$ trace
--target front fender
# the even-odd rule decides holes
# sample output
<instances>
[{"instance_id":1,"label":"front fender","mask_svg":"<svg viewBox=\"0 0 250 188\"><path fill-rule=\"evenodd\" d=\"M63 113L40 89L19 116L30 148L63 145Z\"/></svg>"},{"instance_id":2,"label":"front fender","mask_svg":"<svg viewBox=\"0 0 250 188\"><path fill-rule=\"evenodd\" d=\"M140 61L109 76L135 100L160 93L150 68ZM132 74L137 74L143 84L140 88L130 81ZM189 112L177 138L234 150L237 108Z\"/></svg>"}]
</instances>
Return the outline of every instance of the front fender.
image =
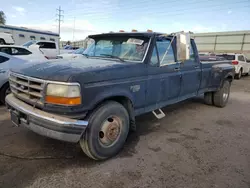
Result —
<instances>
[{"instance_id":1,"label":"front fender","mask_svg":"<svg viewBox=\"0 0 250 188\"><path fill-rule=\"evenodd\" d=\"M92 104L92 108L93 108L98 104L105 100L115 97L124 97L130 100L132 103L133 105L135 102L135 98L129 90L123 89L121 90L120 88L114 89L116 88L108 88L110 89L105 89L105 90L99 93L96 96L93 100Z\"/></svg>"}]
</instances>

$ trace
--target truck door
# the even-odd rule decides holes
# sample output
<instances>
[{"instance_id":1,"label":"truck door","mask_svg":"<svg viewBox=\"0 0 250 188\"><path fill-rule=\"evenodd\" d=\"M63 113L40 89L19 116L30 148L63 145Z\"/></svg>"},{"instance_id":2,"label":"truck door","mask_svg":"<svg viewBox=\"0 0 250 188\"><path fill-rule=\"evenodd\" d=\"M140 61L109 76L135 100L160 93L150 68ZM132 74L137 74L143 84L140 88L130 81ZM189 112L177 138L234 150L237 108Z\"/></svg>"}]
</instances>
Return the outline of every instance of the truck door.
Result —
<instances>
[{"instance_id":1,"label":"truck door","mask_svg":"<svg viewBox=\"0 0 250 188\"><path fill-rule=\"evenodd\" d=\"M173 44L170 44L171 43L170 39L166 38L162 38L158 37L156 42L148 68L147 94L146 96L148 104L156 108L160 108L168 104L175 103L178 99L181 89L181 79L180 64L176 62L173 48ZM163 57L169 45L170 47L167 54L163 60Z\"/></svg>"},{"instance_id":2,"label":"truck door","mask_svg":"<svg viewBox=\"0 0 250 188\"><path fill-rule=\"evenodd\" d=\"M190 59L183 62L180 67L182 76L181 89L180 98L181 100L187 98L194 96L196 96L200 86L201 76L201 63L199 62L198 53L195 45L194 40L191 40L190 53Z\"/></svg>"}]
</instances>

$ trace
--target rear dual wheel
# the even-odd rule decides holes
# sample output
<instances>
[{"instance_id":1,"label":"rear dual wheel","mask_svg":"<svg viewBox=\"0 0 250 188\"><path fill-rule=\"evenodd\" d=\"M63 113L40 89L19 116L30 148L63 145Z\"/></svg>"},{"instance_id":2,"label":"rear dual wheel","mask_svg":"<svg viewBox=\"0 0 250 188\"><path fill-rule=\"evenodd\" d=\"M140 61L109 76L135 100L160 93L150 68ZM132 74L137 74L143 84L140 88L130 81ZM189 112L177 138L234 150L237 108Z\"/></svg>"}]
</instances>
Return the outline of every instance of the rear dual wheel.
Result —
<instances>
[{"instance_id":1,"label":"rear dual wheel","mask_svg":"<svg viewBox=\"0 0 250 188\"><path fill-rule=\"evenodd\" d=\"M105 103L96 109L91 115L89 119L89 124L85 132L80 141L80 145L85 154L91 158L97 160L103 160L111 157L117 154L122 148L126 140L129 130L129 116L127 110L119 103L114 101L110 101Z\"/></svg>"},{"instance_id":2,"label":"rear dual wheel","mask_svg":"<svg viewBox=\"0 0 250 188\"><path fill-rule=\"evenodd\" d=\"M215 92L208 92L204 94L204 100L206 104L210 105L214 105L218 107L225 107L227 103L229 98L230 92L231 83L227 80L225 80L222 87L217 91Z\"/></svg>"}]
</instances>

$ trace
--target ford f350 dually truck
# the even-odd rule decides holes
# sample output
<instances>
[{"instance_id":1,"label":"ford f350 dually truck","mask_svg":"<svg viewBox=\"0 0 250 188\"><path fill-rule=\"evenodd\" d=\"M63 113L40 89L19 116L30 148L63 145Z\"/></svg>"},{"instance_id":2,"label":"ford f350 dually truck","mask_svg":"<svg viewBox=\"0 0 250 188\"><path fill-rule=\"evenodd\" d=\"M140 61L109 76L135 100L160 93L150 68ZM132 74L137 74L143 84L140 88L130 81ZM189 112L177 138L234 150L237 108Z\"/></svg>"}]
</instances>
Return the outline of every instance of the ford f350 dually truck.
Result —
<instances>
[{"instance_id":1,"label":"ford f350 dually truck","mask_svg":"<svg viewBox=\"0 0 250 188\"><path fill-rule=\"evenodd\" d=\"M18 126L23 126L41 135L64 141L79 143L83 151L91 158L98 160L110 158L119 152L123 146L130 130L136 130L135 116L152 111L157 118L162 118L165 114L160 110L164 106L179 102L192 97L204 95L205 103L219 107L224 107L228 101L231 83L234 77L234 68L229 61L200 62L198 52L194 40L190 38L188 33L181 32L169 34L150 32L124 32L122 33L109 33L88 36L95 41L84 53L85 58L73 60L58 60L16 68L11 71L9 80L12 93L6 97L6 102L11 114L11 121Z\"/></svg>"}]
</instances>

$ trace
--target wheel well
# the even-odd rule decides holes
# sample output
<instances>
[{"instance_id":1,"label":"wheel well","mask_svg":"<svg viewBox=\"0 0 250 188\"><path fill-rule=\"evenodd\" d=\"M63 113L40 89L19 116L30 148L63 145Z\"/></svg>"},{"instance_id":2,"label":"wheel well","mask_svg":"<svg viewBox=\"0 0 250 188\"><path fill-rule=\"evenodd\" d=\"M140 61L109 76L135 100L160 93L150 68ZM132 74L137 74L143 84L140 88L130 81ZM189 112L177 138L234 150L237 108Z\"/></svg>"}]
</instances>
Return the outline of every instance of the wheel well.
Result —
<instances>
[{"instance_id":1,"label":"wheel well","mask_svg":"<svg viewBox=\"0 0 250 188\"><path fill-rule=\"evenodd\" d=\"M3 88L7 85L9 85L9 82L5 82L7 83L4 83L0 89L0 93L1 92Z\"/></svg>"},{"instance_id":2,"label":"wheel well","mask_svg":"<svg viewBox=\"0 0 250 188\"><path fill-rule=\"evenodd\" d=\"M124 107L127 111L129 115L130 123L130 129L132 130L136 130L135 119L135 117L133 105L132 101L128 98L124 96L113 96L115 97L110 97L103 100L96 105L97 106L101 105L102 104L107 101L115 101L123 105Z\"/></svg>"},{"instance_id":3,"label":"wheel well","mask_svg":"<svg viewBox=\"0 0 250 188\"><path fill-rule=\"evenodd\" d=\"M0 42L2 40L5 44L5 40L2 38L0 38Z\"/></svg>"},{"instance_id":4,"label":"wheel well","mask_svg":"<svg viewBox=\"0 0 250 188\"><path fill-rule=\"evenodd\" d=\"M227 81L231 82L233 81L233 76L229 75L230 76L227 76L225 80L229 80Z\"/></svg>"}]
</instances>

